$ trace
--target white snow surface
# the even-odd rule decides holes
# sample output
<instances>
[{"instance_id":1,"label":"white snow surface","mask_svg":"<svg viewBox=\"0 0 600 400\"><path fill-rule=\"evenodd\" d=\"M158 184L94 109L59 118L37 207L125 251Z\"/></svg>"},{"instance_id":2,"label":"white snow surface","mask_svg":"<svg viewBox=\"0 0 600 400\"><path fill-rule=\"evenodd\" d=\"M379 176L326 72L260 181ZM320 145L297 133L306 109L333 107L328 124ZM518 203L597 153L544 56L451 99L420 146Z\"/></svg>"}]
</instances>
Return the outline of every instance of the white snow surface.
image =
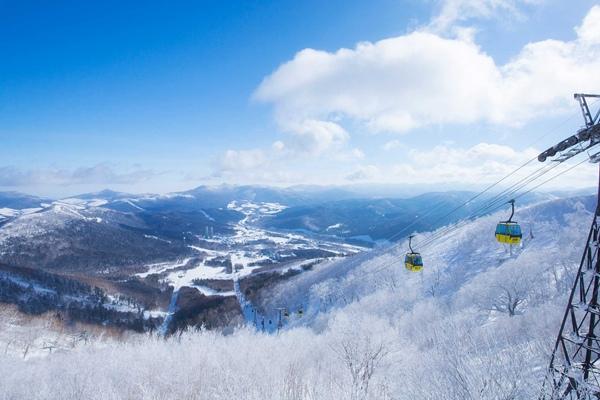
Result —
<instances>
[{"instance_id":1,"label":"white snow surface","mask_svg":"<svg viewBox=\"0 0 600 400\"><path fill-rule=\"evenodd\" d=\"M19 210L8 208L0 208L0 216L11 217L15 216L19 214Z\"/></svg>"},{"instance_id":2,"label":"white snow surface","mask_svg":"<svg viewBox=\"0 0 600 400\"><path fill-rule=\"evenodd\" d=\"M152 274L160 274L167 271L181 267L186 265L190 262L191 258L188 257L182 260L179 260L173 263L167 262L161 263L157 263L148 265L149 269L145 272L136 274L137 277L144 278Z\"/></svg>"},{"instance_id":3,"label":"white snow surface","mask_svg":"<svg viewBox=\"0 0 600 400\"><path fill-rule=\"evenodd\" d=\"M307 304L309 317L321 317L322 310L340 306L334 299L347 296L361 298L377 291L389 281L407 294L412 293L416 302L419 289L426 292L429 286L435 286L436 297L449 301L460 295L473 281L489 274L494 275L500 269L507 269L509 277L521 277L535 271L532 277L537 277L541 272L560 264L578 263L583 241L591 220L592 201L588 198L581 198L555 200L517 210L515 218L523 228L523 241L521 246L513 248L514 256L510 255L509 247L495 242L494 231L496 223L505 218L506 211L501 212L466 223L460 223L458 229L440 238L421 252L426 266L422 274L410 274L404 269L403 258L409 244L405 241L384 249L379 248L344 259L331 262L328 267L305 273L283 284L270 296L271 304L300 303ZM421 251L418 245L433 234L416 234L413 243L414 250ZM557 246L561 242L572 243L577 237L582 241L570 246ZM533 261L537 258L548 261L544 263ZM521 267L525 262L528 268ZM324 303L324 297L330 298Z\"/></svg>"},{"instance_id":4,"label":"white snow surface","mask_svg":"<svg viewBox=\"0 0 600 400\"><path fill-rule=\"evenodd\" d=\"M35 208L15 209L4 207L5 208L0 208L0 218L10 218L33 213L40 211L44 208L39 207Z\"/></svg>"},{"instance_id":5,"label":"white snow surface","mask_svg":"<svg viewBox=\"0 0 600 400\"><path fill-rule=\"evenodd\" d=\"M200 211L207 219L211 221L215 221L215 219L208 214L208 213L203 210L200 210Z\"/></svg>"},{"instance_id":6,"label":"white snow surface","mask_svg":"<svg viewBox=\"0 0 600 400\"><path fill-rule=\"evenodd\" d=\"M276 203L231 202L227 207L241 212L246 215L239 223L234 226L234 236L219 236L212 239L201 239L206 243L214 246L215 248L194 245L188 246L198 252L199 261L194 261L190 258L176 261L149 265L146 272L138 273L137 276L144 278L152 274L163 274L162 281L166 282L177 290L184 286L196 287L206 294L210 293L215 295L230 296L232 292L215 292L194 284L194 280L231 280L247 276L272 260L263 254L262 250L269 249L285 249L292 252L296 249L323 249L340 256L356 253L365 250L361 247L342 243L324 242L302 235L294 233L281 233L271 232L254 226L252 222L262 216L279 212L286 207ZM303 265L320 259L310 259L284 266L281 273L291 269L300 269ZM229 273L225 267L209 265L209 261L222 261L226 259L231 262L233 268Z\"/></svg>"},{"instance_id":7,"label":"white snow surface","mask_svg":"<svg viewBox=\"0 0 600 400\"><path fill-rule=\"evenodd\" d=\"M426 248L418 247L430 234L420 234L414 239L415 249L422 252L426 268L422 273L409 273L402 264L407 242L325 264L277 286L262 306L268 318L275 318L277 307L304 308L304 316L291 315L280 334L271 335L247 328L225 335L215 332L188 333L165 340L142 339L124 344L98 346L45 358L33 364L8 355L0 363L0 384L6 398L36 398L42 386L45 398L102 398L119 399L139 396L141 381L145 398L276 399L305 399L488 400L537 398L592 218L595 201L592 197L555 200L519 209L514 217L523 227L524 243L510 255L508 248L496 242L493 234L496 222L506 219L506 211L466 223ZM504 308L507 292L521 300L512 316Z\"/></svg>"},{"instance_id":8,"label":"white snow surface","mask_svg":"<svg viewBox=\"0 0 600 400\"><path fill-rule=\"evenodd\" d=\"M87 201L76 199L68 199L54 202L44 209L33 209L17 210L19 211L15 218L11 220L0 228L0 245L5 241L9 239L28 240L35 237L41 237L47 234L51 230L63 228L70 222L74 220L80 220L98 223L102 223L103 219L99 217L93 212L88 212L88 206Z\"/></svg>"}]
</instances>

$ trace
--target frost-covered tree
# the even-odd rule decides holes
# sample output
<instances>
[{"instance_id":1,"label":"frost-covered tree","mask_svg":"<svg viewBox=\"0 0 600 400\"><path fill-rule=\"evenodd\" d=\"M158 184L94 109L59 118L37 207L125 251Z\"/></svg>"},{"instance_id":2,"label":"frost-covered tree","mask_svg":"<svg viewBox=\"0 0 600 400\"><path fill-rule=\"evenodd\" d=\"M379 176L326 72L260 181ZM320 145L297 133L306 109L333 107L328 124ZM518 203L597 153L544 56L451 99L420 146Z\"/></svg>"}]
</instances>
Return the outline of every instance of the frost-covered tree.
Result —
<instances>
[{"instance_id":1,"label":"frost-covered tree","mask_svg":"<svg viewBox=\"0 0 600 400\"><path fill-rule=\"evenodd\" d=\"M350 397L351 400L364 400L368 398L369 390L369 386L373 377L384 358L388 355L389 351L387 347L384 343L374 343L370 337L358 337L348 335L337 344L333 348L335 352L342 362L349 373L351 378Z\"/></svg>"},{"instance_id":2,"label":"frost-covered tree","mask_svg":"<svg viewBox=\"0 0 600 400\"><path fill-rule=\"evenodd\" d=\"M406 273L401 263L405 242L385 253L362 254L342 262L324 263L275 288L263 306L306 304L307 312L275 336L240 327L227 335L210 331L187 332L166 339L137 334L126 340L80 341L74 349L55 351L40 358L0 352L0 399L158 399L181 398L190 399L301 400L379 399L410 400L523 400L537 397L555 337L590 222L589 208L577 199L534 205L535 213L521 208L516 217L525 227L535 217L535 237L509 257L493 236L494 225L503 215L481 218L436 241L424 254L426 265L422 275Z\"/></svg>"}]
</instances>

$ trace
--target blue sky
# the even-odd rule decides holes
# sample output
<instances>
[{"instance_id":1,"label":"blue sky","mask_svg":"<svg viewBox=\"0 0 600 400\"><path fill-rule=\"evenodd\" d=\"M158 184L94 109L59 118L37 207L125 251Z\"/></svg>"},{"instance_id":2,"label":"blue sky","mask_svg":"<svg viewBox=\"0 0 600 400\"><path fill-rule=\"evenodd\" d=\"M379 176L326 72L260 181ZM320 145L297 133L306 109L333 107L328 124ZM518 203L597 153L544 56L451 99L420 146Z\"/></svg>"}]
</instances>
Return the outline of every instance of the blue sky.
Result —
<instances>
[{"instance_id":1,"label":"blue sky","mask_svg":"<svg viewBox=\"0 0 600 400\"><path fill-rule=\"evenodd\" d=\"M163 192L186 189L200 184L251 183L274 185L380 183L449 183L457 187L469 187L496 178L579 126L579 115L537 143L533 141L577 111L571 92L600 90L600 81L586 78L586 88L579 88L581 75L597 75L600 37L589 22L595 2L494 0L326 1L66 2L0 1L0 190L16 190L49 195L64 195L110 187L118 190ZM594 174L588 167L585 183ZM581 66L576 75L569 66Z\"/></svg>"}]
</instances>

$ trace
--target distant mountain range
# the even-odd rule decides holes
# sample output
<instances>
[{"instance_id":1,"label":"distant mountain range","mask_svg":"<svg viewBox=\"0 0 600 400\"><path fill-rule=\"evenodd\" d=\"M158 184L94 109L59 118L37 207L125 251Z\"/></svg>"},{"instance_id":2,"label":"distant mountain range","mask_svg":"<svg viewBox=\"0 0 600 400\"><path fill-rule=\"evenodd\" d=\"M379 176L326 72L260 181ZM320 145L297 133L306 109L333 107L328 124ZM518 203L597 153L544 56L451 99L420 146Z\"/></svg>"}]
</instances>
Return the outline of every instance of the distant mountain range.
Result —
<instances>
[{"instance_id":1,"label":"distant mountain range","mask_svg":"<svg viewBox=\"0 0 600 400\"><path fill-rule=\"evenodd\" d=\"M352 188L335 188L304 186L285 188L222 185L218 186L201 186L188 191L166 194L130 194L108 190L92 193L87 193L60 200L54 200L12 192L0 192L0 227L12 221L11 231L25 232L23 225L35 223L40 225L38 232L53 232L58 221L71 220L72 224L60 222L60 226L77 226L83 224L86 228L78 227L91 233L107 227L129 234L154 236L168 240L184 240L185 235L201 234L209 224L217 232L226 232L230 224L243 218L243 214L227 208L232 202L243 203L277 203L286 206L284 210L259 221L260 226L267 229L304 231L313 234L335 236L347 239L358 239L368 242L388 239L410 224L410 228L394 239L400 239L411 232L433 229L469 215L485 201L485 197L476 199L447 218L443 217L451 210L463 204L473 196L473 192L460 191L434 192L406 198L386 198L370 197ZM567 193L554 194L534 193L521 200L523 204L571 195ZM103 224L91 223L102 218ZM14 221L24 216L23 221ZM430 214L423 218L423 213Z\"/></svg>"},{"instance_id":2,"label":"distant mountain range","mask_svg":"<svg viewBox=\"0 0 600 400\"><path fill-rule=\"evenodd\" d=\"M224 235L233 233L231 226L244 218L244 214L227 206L234 203L278 203L287 207L314 204L335 199L352 197L351 193L336 189L295 188L285 189L251 186L233 186L223 185L216 187L202 186L189 191L167 194L144 194L138 195L106 190L56 200L12 192L0 192L0 261L10 265L75 272L100 273L134 270L144 263L155 262L186 256L189 251L187 244L204 234L209 226L211 234Z\"/></svg>"},{"instance_id":3,"label":"distant mountain range","mask_svg":"<svg viewBox=\"0 0 600 400\"><path fill-rule=\"evenodd\" d=\"M52 200L45 198L29 195L17 192L0 192L0 208L18 209L17 210L32 208L41 207L41 204L46 203L52 202Z\"/></svg>"},{"instance_id":4,"label":"distant mountain range","mask_svg":"<svg viewBox=\"0 0 600 400\"><path fill-rule=\"evenodd\" d=\"M138 268L144 263L171 259L183 256L189 252L185 242L189 238L203 234L207 226L212 227L212 231L219 234L231 233L230 224L239 220L244 216L235 210L223 209L200 209L194 212L175 205L171 207L164 206L154 210L146 210L136 205L136 199L122 200L111 193L106 199L85 195L80 197L54 201L45 199L28 198L20 203L14 202L14 196L10 197L10 203L0 203L0 261L9 265L91 273L114 273L116 269L124 272L129 268ZM6 204L27 208L7 208ZM0 201L6 197L0 195Z\"/></svg>"},{"instance_id":5,"label":"distant mountain range","mask_svg":"<svg viewBox=\"0 0 600 400\"><path fill-rule=\"evenodd\" d=\"M406 199L352 199L326 202L317 204L290 207L262 221L263 226L273 229L306 231L315 233L365 241L401 240L413 232L429 231L469 216L483 207L489 197L478 198L468 201L475 196L473 192L440 192L438 193L429 193ZM519 200L521 205L556 198L552 194L533 193ZM449 215L452 210L457 210Z\"/></svg>"},{"instance_id":6,"label":"distant mountain range","mask_svg":"<svg viewBox=\"0 0 600 400\"><path fill-rule=\"evenodd\" d=\"M0 302L14 303L26 313L39 313L52 310L69 315L70 320L106 324L144 331L161 327L170 304L188 304L193 312L172 326L166 323L166 328L202 323L204 316L211 316L211 324L219 324L224 302L235 293L231 274L236 271L242 275L240 287L249 298L269 293L271 284L319 266L322 261L350 256L377 244L401 240L413 232L430 231L469 216L487 202L488 196L473 198L475 193L461 191L435 192L404 198L365 196L347 189L308 187L279 188L222 185L216 187L202 186L188 191L166 194L131 194L105 190L57 200L11 192L0 192ZM519 205L551 199L569 194L532 193L519 200ZM239 318L241 310L228 304L227 318ZM180 288L184 296L177 301Z\"/></svg>"},{"instance_id":7,"label":"distant mountain range","mask_svg":"<svg viewBox=\"0 0 600 400\"><path fill-rule=\"evenodd\" d=\"M68 197L83 200L103 200L107 202L102 206L117 210L136 212L142 209L148 211L172 210L185 211L194 211L210 208L223 208L233 201L242 202L270 202L282 204L288 207L305 206L349 200L374 201L381 204L388 200L407 200L406 204L433 201L447 197L460 199L467 198L476 191L459 191L438 189L425 192L414 189L409 185L353 185L334 187L302 185L284 188L250 185L230 185L224 184L216 186L200 186L190 190L165 194L133 194L108 190L90 193L86 193ZM0 192L0 208L21 209L41 207L57 199L52 199L15 192ZM563 197L596 193L593 189L572 191L552 192L543 195L544 199L552 196Z\"/></svg>"},{"instance_id":8,"label":"distant mountain range","mask_svg":"<svg viewBox=\"0 0 600 400\"><path fill-rule=\"evenodd\" d=\"M79 271L99 271L118 268L137 268L140 264L187 255L186 241L204 234L208 226L216 234L232 234L232 225L237 223L246 216L230 205L248 203L276 203L282 205L280 212L266 215L253 223L264 229L284 231L300 231L310 235L328 235L364 245L388 239L398 240L413 232L430 230L465 217L482 205L483 199L474 200L449 217L445 215L474 196L472 192L444 192L430 193L408 198L356 198L357 194L345 189L312 187L275 188L257 186L222 186L201 186L189 191L161 195L149 194L135 195L108 190L55 200L12 192L0 192L0 261L12 265ZM555 195L536 193L524 198L521 204L550 199Z\"/></svg>"}]
</instances>

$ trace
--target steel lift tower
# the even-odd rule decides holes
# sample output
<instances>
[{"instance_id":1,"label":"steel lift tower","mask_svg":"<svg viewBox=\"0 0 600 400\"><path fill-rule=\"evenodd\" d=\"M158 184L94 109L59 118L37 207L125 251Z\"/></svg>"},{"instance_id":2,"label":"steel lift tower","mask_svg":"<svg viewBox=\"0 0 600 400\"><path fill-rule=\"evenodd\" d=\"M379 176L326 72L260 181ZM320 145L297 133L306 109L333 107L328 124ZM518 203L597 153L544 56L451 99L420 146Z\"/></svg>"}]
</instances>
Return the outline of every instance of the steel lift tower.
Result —
<instances>
[{"instance_id":1,"label":"steel lift tower","mask_svg":"<svg viewBox=\"0 0 600 400\"><path fill-rule=\"evenodd\" d=\"M600 201L596 209L581 261L569 299L543 385L540 400L576 399L600 399L600 305L598 301L600 286L600 226ZM586 125L576 133L539 155L538 160L543 162L550 158L552 162L562 162L600 143L600 109L594 115L589 111L588 98L600 98L600 95L582 94L574 94L581 108ZM597 164L600 160L600 152L590 155L590 161ZM599 201L600 199L600 179L599 181Z\"/></svg>"}]
</instances>

